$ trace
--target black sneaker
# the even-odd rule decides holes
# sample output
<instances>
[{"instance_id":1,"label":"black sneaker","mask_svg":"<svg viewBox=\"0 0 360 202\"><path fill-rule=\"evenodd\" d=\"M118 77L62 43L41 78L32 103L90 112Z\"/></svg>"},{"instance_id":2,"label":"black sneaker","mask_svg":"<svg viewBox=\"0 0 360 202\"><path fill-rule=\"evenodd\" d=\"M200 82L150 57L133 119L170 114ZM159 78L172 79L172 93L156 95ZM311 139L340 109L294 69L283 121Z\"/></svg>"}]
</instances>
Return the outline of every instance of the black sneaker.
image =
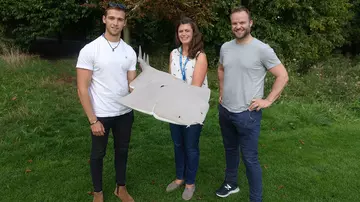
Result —
<instances>
[{"instance_id":1,"label":"black sneaker","mask_svg":"<svg viewBox=\"0 0 360 202\"><path fill-rule=\"evenodd\" d=\"M216 195L220 197L224 198L230 195L231 194L239 192L240 190L238 186L231 183L228 183L224 182L221 186L216 192Z\"/></svg>"}]
</instances>

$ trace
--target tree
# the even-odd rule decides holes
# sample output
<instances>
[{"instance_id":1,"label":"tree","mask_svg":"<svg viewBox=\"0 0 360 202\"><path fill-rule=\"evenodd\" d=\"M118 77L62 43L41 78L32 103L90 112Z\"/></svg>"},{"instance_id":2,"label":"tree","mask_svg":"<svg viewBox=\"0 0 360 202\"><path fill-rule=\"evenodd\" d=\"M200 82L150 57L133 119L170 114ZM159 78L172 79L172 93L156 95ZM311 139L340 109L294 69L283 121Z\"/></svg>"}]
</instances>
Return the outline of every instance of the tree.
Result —
<instances>
[{"instance_id":1,"label":"tree","mask_svg":"<svg viewBox=\"0 0 360 202\"><path fill-rule=\"evenodd\" d=\"M353 54L359 54L360 52L360 6L360 0L351 0L352 5L351 12L352 10L354 16L346 28L348 34L347 37L347 41L348 41L345 48Z\"/></svg>"},{"instance_id":2,"label":"tree","mask_svg":"<svg viewBox=\"0 0 360 202\"><path fill-rule=\"evenodd\" d=\"M173 40L173 23L183 15L189 16L195 20L199 26L204 36L209 51L214 56L218 55L218 51L221 44L233 38L230 27L230 12L232 8L241 4L245 5L251 10L254 21L253 31L253 35L271 45L281 57L284 62L289 62L298 64L300 70L305 71L314 63L320 59L330 54L335 48L340 47L345 43L349 32L345 30L353 16L351 8L352 2L356 8L355 2L360 0L325 0L311 0L307 1L285 0L258 0L254 1L250 0L198 0L194 1L190 0L150 0L125 0L123 1L129 8L129 20L134 29L133 36L144 43L144 39L165 44L169 44L169 40ZM106 5L109 0L98 1L99 4ZM216 53L212 52L213 46L217 49ZM351 32L353 36L358 32ZM353 20L353 24L358 22Z\"/></svg>"},{"instance_id":3,"label":"tree","mask_svg":"<svg viewBox=\"0 0 360 202\"><path fill-rule=\"evenodd\" d=\"M264 40L273 46L288 61L296 61L299 65L301 71L305 71L315 62L321 58L330 54L334 48L342 46L346 41L344 29L352 18L352 14L350 10L351 6L348 0L316 0L304 1L282 0L259 0L250 2L250 7L253 13L255 23L254 32L255 36Z\"/></svg>"},{"instance_id":4,"label":"tree","mask_svg":"<svg viewBox=\"0 0 360 202\"><path fill-rule=\"evenodd\" d=\"M123 3L127 8L127 15L128 25L125 29L134 28L142 29L140 34L138 29L133 34L143 41L144 40L148 40L155 42L152 38L156 38L161 40L161 33L156 33L161 30L163 35L165 31L173 33L173 24L183 16L188 16L195 20L200 26L205 25L213 18L211 7L212 0L139 0L125 0L121 1L101 0L91 0L87 6L96 7L102 10L106 8L109 2L116 2ZM129 42L131 39L124 39ZM161 29L154 30L155 27ZM147 32L152 29L154 31ZM164 35L170 35L168 33Z\"/></svg>"},{"instance_id":5,"label":"tree","mask_svg":"<svg viewBox=\"0 0 360 202\"><path fill-rule=\"evenodd\" d=\"M16 1L0 0L0 16L2 20L0 22L6 31L5 35L10 38L14 38L17 43L24 47L28 46L30 42L34 40L39 36L57 35L61 41L61 34L66 27L78 22L81 19L89 16L92 8L81 6L79 2L75 0L64 0L60 1L56 0L28 0Z\"/></svg>"}]
</instances>

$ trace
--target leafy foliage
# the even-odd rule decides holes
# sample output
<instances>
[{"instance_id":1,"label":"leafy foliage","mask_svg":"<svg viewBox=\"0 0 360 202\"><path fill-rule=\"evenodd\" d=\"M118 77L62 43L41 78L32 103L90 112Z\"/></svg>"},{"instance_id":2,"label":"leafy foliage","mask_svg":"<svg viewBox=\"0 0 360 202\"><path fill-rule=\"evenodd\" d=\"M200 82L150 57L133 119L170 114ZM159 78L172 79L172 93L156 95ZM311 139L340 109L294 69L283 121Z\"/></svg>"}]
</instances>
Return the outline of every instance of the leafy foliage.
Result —
<instances>
[{"instance_id":1,"label":"leafy foliage","mask_svg":"<svg viewBox=\"0 0 360 202\"><path fill-rule=\"evenodd\" d=\"M325 56L330 54L333 49L337 47L341 47L345 42L346 32L343 30L352 17L352 13L350 11L351 5L348 0L320 0L302 1L280 0L268 1L270 0L259 0L251 2L250 7L254 16L255 25L254 32L255 36L264 40L275 47L278 52L285 58L289 60L297 61L300 66L301 70L305 71L316 61Z\"/></svg>"},{"instance_id":2,"label":"leafy foliage","mask_svg":"<svg viewBox=\"0 0 360 202\"><path fill-rule=\"evenodd\" d=\"M359 43L358 36L360 32L358 25L360 21L360 0L311 0L307 1L289 0L261 0L253 1L239 1L248 6L252 12L254 22L253 35L271 45L285 63L296 63L301 71L307 71L310 66L320 59L329 55L332 51L348 42L353 43ZM211 64L216 63L219 49L222 43L232 38L229 16L232 8L239 4L238 0L148 0L123 0L118 2L124 3L128 9L128 25L131 31L133 45L141 44L155 49L159 47L170 47L174 45L174 23L182 16L187 16L193 18L199 26L204 36L209 55L212 59ZM67 33L79 32L91 39L103 32L103 25L101 21L101 15L109 0L89 0L85 2L78 0L65 0L61 1L53 0L24 0L20 2L14 1L0 0L0 9L1 25L5 31L4 35L9 38L14 38L18 44L27 45L38 36L61 36Z\"/></svg>"},{"instance_id":3,"label":"leafy foliage","mask_svg":"<svg viewBox=\"0 0 360 202\"><path fill-rule=\"evenodd\" d=\"M87 7L81 6L77 0L64 0L60 1L56 0L30 0L16 1L0 0L1 23L7 31L6 36L16 39L16 42L23 45L27 45L38 36L46 36L60 33L68 26L78 22L81 19L89 15L91 10Z\"/></svg>"},{"instance_id":4,"label":"leafy foliage","mask_svg":"<svg viewBox=\"0 0 360 202\"><path fill-rule=\"evenodd\" d=\"M349 47L352 54L359 54L360 52L360 37L359 39L360 33L360 0L351 0L350 2L352 3L352 7L351 11L353 12L354 16L353 18L347 26L348 36L348 42L347 47Z\"/></svg>"},{"instance_id":5,"label":"leafy foliage","mask_svg":"<svg viewBox=\"0 0 360 202\"><path fill-rule=\"evenodd\" d=\"M246 3L251 11L254 22L253 31L254 36L270 44L285 62L298 64L301 71L307 71L310 66L323 57L329 55L336 47L340 47L346 42L347 32L345 28L349 23L353 16L351 9L351 3L347 0L315 0L305 1L283 0L259 0L255 1L247 1ZM213 5L213 10L215 13L215 17L212 22L207 26L203 27L207 42L211 44L220 44L232 38L229 19L230 11L238 2L234 0L230 1L216 0Z\"/></svg>"}]
</instances>

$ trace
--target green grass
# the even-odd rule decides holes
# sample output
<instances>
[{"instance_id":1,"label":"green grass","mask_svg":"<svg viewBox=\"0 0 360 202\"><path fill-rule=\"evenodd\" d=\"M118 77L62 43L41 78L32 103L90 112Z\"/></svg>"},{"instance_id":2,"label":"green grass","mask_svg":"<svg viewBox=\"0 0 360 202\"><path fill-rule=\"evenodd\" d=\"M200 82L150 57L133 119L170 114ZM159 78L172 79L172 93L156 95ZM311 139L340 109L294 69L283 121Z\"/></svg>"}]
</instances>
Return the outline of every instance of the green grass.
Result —
<instances>
[{"instance_id":1,"label":"green grass","mask_svg":"<svg viewBox=\"0 0 360 202\"><path fill-rule=\"evenodd\" d=\"M27 201L91 201L92 197L87 194L92 188L88 162L90 149L90 137L88 124L77 98L76 91L74 60L51 62L33 59L15 68L0 60L0 176L1 194L0 201L8 202ZM264 201L325 201L358 201L360 188L359 173L360 163L359 159L360 151L360 113L359 92L349 88L345 93L346 86L353 82L359 82L359 78L332 68L330 63L322 64L328 75L345 75L343 80L337 78L339 83L347 81L347 85L335 85L331 76L319 80L316 74L320 69L315 69L306 76L300 77L292 73L290 82L281 99L270 108L264 110L259 151L261 164L263 169ZM181 190L170 193L165 192L166 185L175 178L173 148L167 124L156 120L152 117L136 112L129 155L127 179L128 189L136 201L155 202L181 201ZM223 180L225 165L224 152L218 122L217 107L217 93L216 70L209 70L210 87L212 88L211 107L206 120L200 141L200 165L197 177L197 190L193 200L206 201L248 201L248 187L243 163L239 171L239 184L241 192L224 199L217 198L214 193ZM104 165L104 189L106 201L118 201L112 193L115 185L114 178L112 137L110 139ZM360 75L359 65L345 61L347 68L352 68L354 74ZM331 85L333 94L325 90ZM321 88L319 93L314 91L314 87ZM348 96L344 99L341 92Z\"/></svg>"}]
</instances>

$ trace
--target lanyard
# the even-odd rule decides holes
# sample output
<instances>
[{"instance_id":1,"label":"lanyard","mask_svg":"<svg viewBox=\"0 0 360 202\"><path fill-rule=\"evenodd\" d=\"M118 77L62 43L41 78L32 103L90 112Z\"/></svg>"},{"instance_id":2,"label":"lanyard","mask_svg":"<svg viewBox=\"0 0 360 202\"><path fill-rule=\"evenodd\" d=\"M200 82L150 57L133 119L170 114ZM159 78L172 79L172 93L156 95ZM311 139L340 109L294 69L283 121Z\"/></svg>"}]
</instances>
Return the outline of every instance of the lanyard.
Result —
<instances>
[{"instance_id":1,"label":"lanyard","mask_svg":"<svg viewBox=\"0 0 360 202\"><path fill-rule=\"evenodd\" d=\"M180 54L179 59L180 67L182 75L182 78L185 82L186 80L186 70L185 68L189 60L189 58L187 57L185 62L183 67L182 64L182 49L180 46Z\"/></svg>"}]
</instances>

